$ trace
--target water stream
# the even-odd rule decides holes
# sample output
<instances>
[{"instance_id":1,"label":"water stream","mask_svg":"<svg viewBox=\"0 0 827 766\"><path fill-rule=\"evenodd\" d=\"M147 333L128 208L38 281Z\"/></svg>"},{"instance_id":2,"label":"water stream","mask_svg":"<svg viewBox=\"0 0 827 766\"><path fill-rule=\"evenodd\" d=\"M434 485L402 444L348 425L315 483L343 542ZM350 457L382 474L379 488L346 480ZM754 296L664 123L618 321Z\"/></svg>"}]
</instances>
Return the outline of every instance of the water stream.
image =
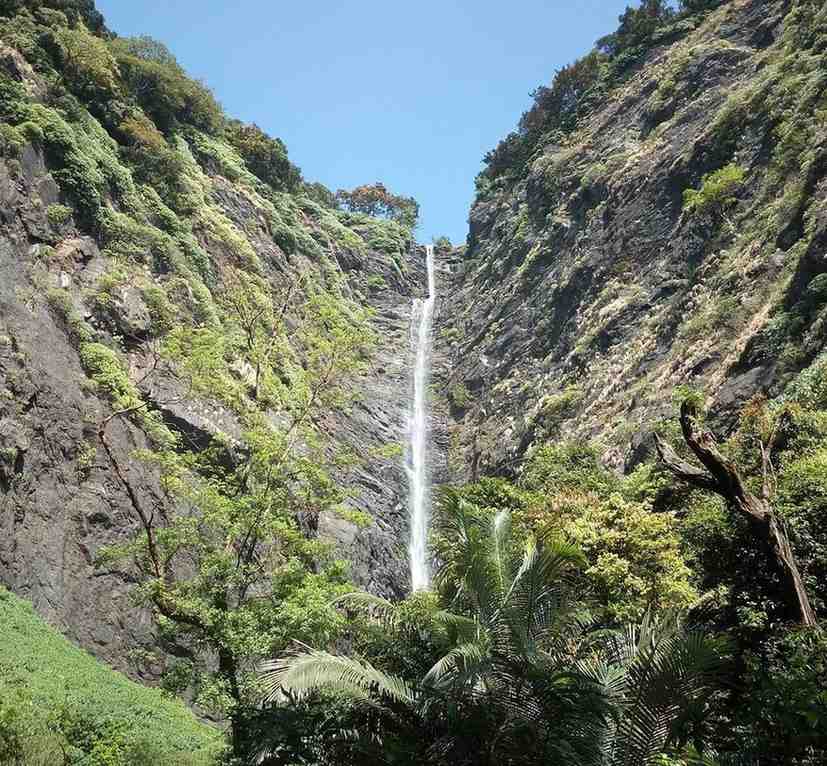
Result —
<instances>
[{"instance_id":1,"label":"water stream","mask_svg":"<svg viewBox=\"0 0 827 766\"><path fill-rule=\"evenodd\" d=\"M430 374L431 332L435 298L434 248L429 244L426 248L426 260L428 293L425 299L417 302L418 311L414 313L418 319L415 338L416 352L414 372L413 403L410 421L410 522L411 536L409 548L412 590L421 590L429 587L430 571L427 547L428 528L430 512L430 488L428 464L429 431L428 388Z\"/></svg>"}]
</instances>

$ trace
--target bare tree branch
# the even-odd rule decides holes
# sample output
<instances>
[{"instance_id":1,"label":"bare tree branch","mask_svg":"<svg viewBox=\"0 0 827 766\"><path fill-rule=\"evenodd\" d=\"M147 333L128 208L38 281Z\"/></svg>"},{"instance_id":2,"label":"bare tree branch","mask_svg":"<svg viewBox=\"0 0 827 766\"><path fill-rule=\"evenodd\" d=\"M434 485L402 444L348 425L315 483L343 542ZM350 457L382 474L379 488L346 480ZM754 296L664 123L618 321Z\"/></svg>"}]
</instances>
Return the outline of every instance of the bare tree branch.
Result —
<instances>
[{"instance_id":1,"label":"bare tree branch","mask_svg":"<svg viewBox=\"0 0 827 766\"><path fill-rule=\"evenodd\" d=\"M655 434L655 446L661 461L676 477L700 489L714 492L723 498L729 507L746 517L754 534L767 549L769 557L781 576L790 609L797 612L800 622L806 626L816 626L817 622L785 528L774 512L771 503L774 481L774 470L771 458L772 445L775 441L775 430L767 444L759 440L762 470L762 489L760 497L751 492L741 476L739 469L720 452L714 434L700 429L695 405L687 400L681 405L680 420L684 441L704 468L682 461L671 446Z\"/></svg>"}]
</instances>

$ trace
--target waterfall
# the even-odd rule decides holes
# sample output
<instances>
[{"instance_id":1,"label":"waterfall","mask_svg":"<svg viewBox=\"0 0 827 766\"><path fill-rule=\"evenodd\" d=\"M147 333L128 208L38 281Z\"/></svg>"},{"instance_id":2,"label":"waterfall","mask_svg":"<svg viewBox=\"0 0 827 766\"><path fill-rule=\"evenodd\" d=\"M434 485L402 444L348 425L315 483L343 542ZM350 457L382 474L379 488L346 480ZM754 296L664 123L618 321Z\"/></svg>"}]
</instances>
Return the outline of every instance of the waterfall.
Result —
<instances>
[{"instance_id":1,"label":"waterfall","mask_svg":"<svg viewBox=\"0 0 827 766\"><path fill-rule=\"evenodd\" d=\"M428 588L430 577L427 544L430 495L428 461L429 425L428 402L428 391L431 343L431 330L435 298L434 247L428 244L426 251L427 282L428 294L424 300L418 301L418 319L415 339L416 351L413 386L413 403L410 421L410 463L409 467L410 485L410 522L411 536L409 549L412 587L414 591Z\"/></svg>"}]
</instances>

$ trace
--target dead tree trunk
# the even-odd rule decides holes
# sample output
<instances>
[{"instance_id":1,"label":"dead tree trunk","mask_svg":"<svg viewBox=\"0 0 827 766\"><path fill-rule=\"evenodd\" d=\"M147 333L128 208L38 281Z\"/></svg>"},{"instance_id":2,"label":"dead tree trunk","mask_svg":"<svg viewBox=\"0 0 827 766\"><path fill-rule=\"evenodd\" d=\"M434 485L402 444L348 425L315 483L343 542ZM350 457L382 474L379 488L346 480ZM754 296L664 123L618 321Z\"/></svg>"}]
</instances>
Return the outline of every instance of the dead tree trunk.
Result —
<instances>
[{"instance_id":1,"label":"dead tree trunk","mask_svg":"<svg viewBox=\"0 0 827 766\"><path fill-rule=\"evenodd\" d=\"M677 477L698 488L716 493L724 499L729 507L746 518L753 533L766 548L773 564L779 572L790 608L804 626L815 626L817 622L787 534L782 522L774 513L771 502L772 486L772 466L769 448L761 444L763 483L760 497L751 492L744 482L736 465L726 459L717 448L714 436L710 433L699 429L694 405L685 401L681 408L680 419L684 441L703 467L682 461L671 446L655 435L656 448L661 461Z\"/></svg>"}]
</instances>

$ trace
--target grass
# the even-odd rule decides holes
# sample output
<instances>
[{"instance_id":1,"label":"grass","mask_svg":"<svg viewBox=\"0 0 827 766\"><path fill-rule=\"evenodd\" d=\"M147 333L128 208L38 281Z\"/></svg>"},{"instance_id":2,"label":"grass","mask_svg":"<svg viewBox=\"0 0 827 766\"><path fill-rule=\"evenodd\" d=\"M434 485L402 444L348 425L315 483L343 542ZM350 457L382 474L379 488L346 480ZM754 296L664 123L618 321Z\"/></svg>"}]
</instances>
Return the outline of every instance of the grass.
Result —
<instances>
[{"instance_id":1,"label":"grass","mask_svg":"<svg viewBox=\"0 0 827 766\"><path fill-rule=\"evenodd\" d=\"M199 722L183 703L159 691L136 684L75 646L39 618L30 604L0 587L0 712L0 763L34 763L34 752L41 753L57 740L67 753L66 763L87 766L130 766L139 764L204 766L213 763L223 744L220 733ZM15 760L15 745L25 754L21 760Z\"/></svg>"}]
</instances>

